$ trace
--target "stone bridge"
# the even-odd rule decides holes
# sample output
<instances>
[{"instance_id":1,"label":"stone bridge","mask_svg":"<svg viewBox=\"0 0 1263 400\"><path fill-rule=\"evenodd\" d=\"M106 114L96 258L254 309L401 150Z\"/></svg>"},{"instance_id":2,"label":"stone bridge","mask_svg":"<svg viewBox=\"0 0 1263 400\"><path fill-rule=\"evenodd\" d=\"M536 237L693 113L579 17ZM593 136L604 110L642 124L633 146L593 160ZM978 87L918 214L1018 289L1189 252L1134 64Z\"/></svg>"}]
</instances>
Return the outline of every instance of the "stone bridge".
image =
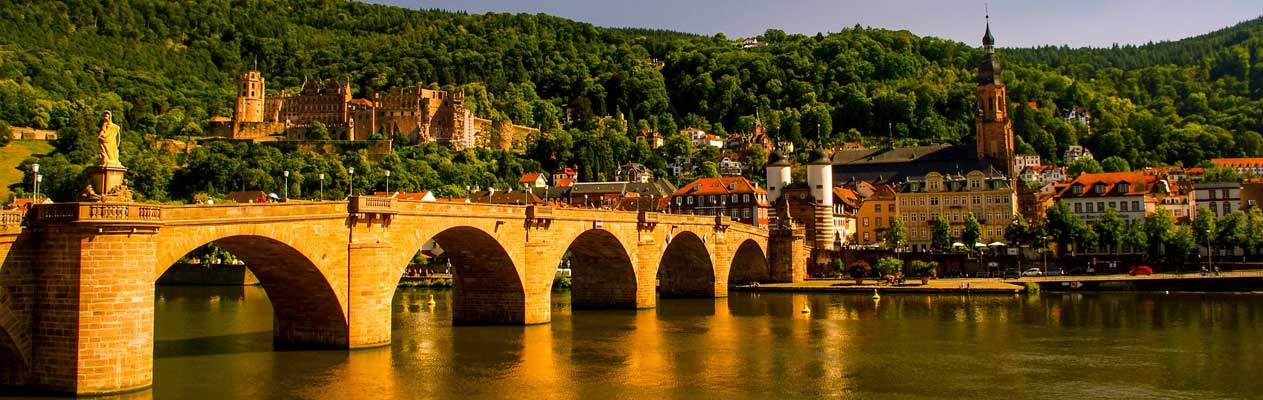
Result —
<instances>
[{"instance_id":1,"label":"stone bridge","mask_svg":"<svg viewBox=\"0 0 1263 400\"><path fill-rule=\"evenodd\" d=\"M572 303L575 308L655 308L657 297L726 297L730 281L801 281L806 263L804 241L796 234L769 235L766 230L713 217L541 207L404 201L377 197L352 197L348 201L202 206L164 206L129 203L69 203L40 205L25 215L11 211L0 216L0 384L79 394L120 392L150 386L152 379L154 284L167 268L195 249L214 242L242 259L260 280L274 308L274 347L347 349L383 345L390 343L392 298L402 272L419 249L431 239L443 249L453 265L453 322L457 324L536 324L549 322L552 284L558 265L569 252L573 269Z\"/></svg>"}]
</instances>

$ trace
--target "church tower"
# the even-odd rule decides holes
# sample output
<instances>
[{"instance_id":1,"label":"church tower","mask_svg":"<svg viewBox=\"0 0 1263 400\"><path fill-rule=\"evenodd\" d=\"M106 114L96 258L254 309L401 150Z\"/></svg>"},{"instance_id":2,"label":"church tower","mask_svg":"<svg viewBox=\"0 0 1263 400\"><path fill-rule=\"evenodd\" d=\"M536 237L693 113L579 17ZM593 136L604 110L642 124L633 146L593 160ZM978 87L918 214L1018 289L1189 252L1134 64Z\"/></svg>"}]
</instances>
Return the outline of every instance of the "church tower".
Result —
<instances>
[{"instance_id":1,"label":"church tower","mask_svg":"<svg viewBox=\"0 0 1263 400\"><path fill-rule=\"evenodd\" d=\"M979 66L977 79L978 83L976 91L977 102L976 123L978 157L991 159L996 169L1005 173L1010 180L1015 178L1015 164L1014 137L1010 120L1007 114L1008 103L1006 89L1001 76L1001 68L994 49L995 41L989 27L989 16L988 14L986 30L983 40L985 55Z\"/></svg>"}]
</instances>

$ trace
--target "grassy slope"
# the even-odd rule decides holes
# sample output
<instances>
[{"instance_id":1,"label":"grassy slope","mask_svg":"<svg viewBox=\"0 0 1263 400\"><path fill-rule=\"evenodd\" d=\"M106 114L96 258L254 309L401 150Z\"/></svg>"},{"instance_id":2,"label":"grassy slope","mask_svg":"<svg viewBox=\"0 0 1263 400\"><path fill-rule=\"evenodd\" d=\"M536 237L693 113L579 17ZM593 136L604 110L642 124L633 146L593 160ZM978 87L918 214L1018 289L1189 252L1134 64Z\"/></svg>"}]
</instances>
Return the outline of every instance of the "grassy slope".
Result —
<instances>
[{"instance_id":1,"label":"grassy slope","mask_svg":"<svg viewBox=\"0 0 1263 400\"><path fill-rule=\"evenodd\" d=\"M24 173L16 168L24 160L34 155L44 155L53 151L53 147L49 142L32 140L14 140L11 144L0 149L0 201L7 199L10 193L9 186L22 180Z\"/></svg>"}]
</instances>

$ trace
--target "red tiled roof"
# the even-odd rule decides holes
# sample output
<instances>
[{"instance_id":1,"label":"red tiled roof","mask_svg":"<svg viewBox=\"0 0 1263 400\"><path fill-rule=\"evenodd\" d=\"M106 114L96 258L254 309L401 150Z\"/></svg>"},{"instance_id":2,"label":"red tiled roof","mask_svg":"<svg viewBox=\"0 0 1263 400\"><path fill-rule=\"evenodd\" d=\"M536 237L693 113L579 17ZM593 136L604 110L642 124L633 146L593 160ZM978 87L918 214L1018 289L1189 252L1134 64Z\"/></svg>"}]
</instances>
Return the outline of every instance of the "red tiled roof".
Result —
<instances>
[{"instance_id":1,"label":"red tiled roof","mask_svg":"<svg viewBox=\"0 0 1263 400\"><path fill-rule=\"evenodd\" d=\"M1225 166L1237 168L1242 168L1263 167L1263 158L1216 158L1211 160L1212 163L1218 166Z\"/></svg>"},{"instance_id":2,"label":"red tiled roof","mask_svg":"<svg viewBox=\"0 0 1263 400\"><path fill-rule=\"evenodd\" d=\"M560 179L553 185L556 187L568 187L572 186L575 182L573 179Z\"/></svg>"},{"instance_id":3,"label":"red tiled roof","mask_svg":"<svg viewBox=\"0 0 1263 400\"><path fill-rule=\"evenodd\" d=\"M542 173L526 173L519 179L519 183L533 183L537 181L542 175Z\"/></svg>"},{"instance_id":4,"label":"red tiled roof","mask_svg":"<svg viewBox=\"0 0 1263 400\"><path fill-rule=\"evenodd\" d=\"M765 189L756 187L753 183L743 177L737 176L732 177L708 178L701 178L682 186L672 194L672 196L693 195L730 194L757 193L766 193ZM733 189L728 189L731 184Z\"/></svg>"},{"instance_id":5,"label":"red tiled roof","mask_svg":"<svg viewBox=\"0 0 1263 400\"><path fill-rule=\"evenodd\" d=\"M1066 186L1057 196L1062 197L1098 197L1132 195L1144 195L1148 193L1156 181L1157 177L1139 172L1115 172L1111 173L1082 173ZM1116 185L1124 182L1129 184L1126 192L1117 192ZM1099 183L1105 185L1104 192L1096 193L1092 188ZM1075 194L1073 190L1074 186L1083 186L1081 193Z\"/></svg>"}]
</instances>

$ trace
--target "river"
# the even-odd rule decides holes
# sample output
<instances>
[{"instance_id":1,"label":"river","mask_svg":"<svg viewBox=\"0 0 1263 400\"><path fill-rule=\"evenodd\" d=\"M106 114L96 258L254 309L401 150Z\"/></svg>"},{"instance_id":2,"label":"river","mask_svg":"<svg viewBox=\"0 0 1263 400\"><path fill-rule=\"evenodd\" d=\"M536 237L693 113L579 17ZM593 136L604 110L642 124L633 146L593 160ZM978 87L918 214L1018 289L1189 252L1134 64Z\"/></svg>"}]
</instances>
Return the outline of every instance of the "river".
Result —
<instances>
[{"instance_id":1,"label":"river","mask_svg":"<svg viewBox=\"0 0 1263 400\"><path fill-rule=\"evenodd\" d=\"M449 290L399 289L394 300L392 345L353 351L271 351L272 307L261 287L157 287L154 397L190 399L261 398L343 399L376 398L632 399L791 398L967 398L990 399L1039 398L1246 398L1263 396L1263 382L1256 374L1263 366L1263 294L1185 294L1133 293L1006 295L885 295L877 302L862 294L737 294L714 300L660 300L658 308L638 311L570 311L567 292L554 293L552 323L534 326L452 327ZM436 296L435 308L425 306L429 293Z\"/></svg>"}]
</instances>

